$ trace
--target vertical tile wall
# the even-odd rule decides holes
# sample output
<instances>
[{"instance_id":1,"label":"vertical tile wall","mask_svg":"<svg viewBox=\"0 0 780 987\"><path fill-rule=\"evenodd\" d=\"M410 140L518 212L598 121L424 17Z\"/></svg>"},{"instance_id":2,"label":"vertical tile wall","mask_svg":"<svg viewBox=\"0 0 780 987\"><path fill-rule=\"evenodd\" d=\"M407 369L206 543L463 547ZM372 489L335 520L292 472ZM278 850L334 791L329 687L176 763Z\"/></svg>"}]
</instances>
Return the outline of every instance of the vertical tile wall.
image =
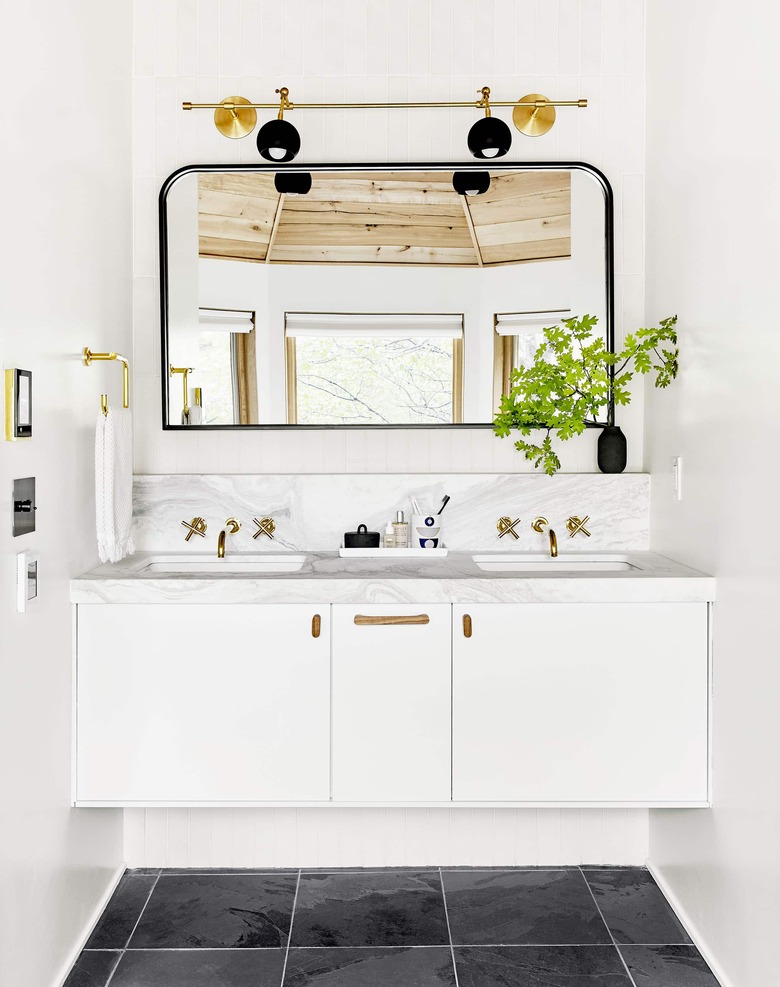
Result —
<instances>
[{"instance_id":1,"label":"vertical tile wall","mask_svg":"<svg viewBox=\"0 0 780 987\"><path fill-rule=\"evenodd\" d=\"M253 137L233 142L218 135L210 111L182 112L181 100L214 101L236 94L271 102L276 86L288 85L293 100L477 99L476 89L488 83L497 99L511 99L533 91L557 98L588 97L589 109L560 109L555 127L545 138L528 139L514 131L510 159L524 161L544 159L585 160L602 169L613 184L616 202L616 335L641 324L643 313L644 0L284 0L134 0L134 368L136 428L135 468L138 473L375 472L511 472L531 469L508 441L495 439L490 430L394 431L300 433L260 432L204 434L162 433L160 406L156 197L163 178L179 166L195 162L257 162ZM419 110L302 112L291 116L303 139L302 157L307 161L467 160L466 134L476 115L465 109ZM642 387L620 419L629 440L629 470L642 469ZM595 471L595 432L561 445L563 468L568 471ZM510 109L495 112L510 121Z\"/></svg>"},{"instance_id":2,"label":"vertical tile wall","mask_svg":"<svg viewBox=\"0 0 780 987\"><path fill-rule=\"evenodd\" d=\"M515 98L532 91L559 98L588 97L588 110L561 110L552 133L536 141L515 133L511 160L584 159L605 171L614 188L616 201L616 335L641 323L643 314L644 0L284 0L134 0L134 200L134 404L136 420L135 468L137 473L510 472L528 469L507 440L496 440L489 430L363 432L174 434L160 430L159 329L157 306L156 196L164 176L185 163L256 161L254 140L232 142L218 136L209 111L183 113L182 100L213 101L237 94L269 102L277 85L289 86L293 100L476 99L476 89L489 83L496 98ZM127 810L126 855L129 865L226 866L445 864L638 863L646 857L647 813L642 810L281 810ZM472 120L467 110L365 112L352 110L295 115L306 161L423 161L466 159L465 137ZM642 467L642 388L621 420L629 440L629 470ZM561 447L564 470L595 470L595 433Z\"/></svg>"}]
</instances>

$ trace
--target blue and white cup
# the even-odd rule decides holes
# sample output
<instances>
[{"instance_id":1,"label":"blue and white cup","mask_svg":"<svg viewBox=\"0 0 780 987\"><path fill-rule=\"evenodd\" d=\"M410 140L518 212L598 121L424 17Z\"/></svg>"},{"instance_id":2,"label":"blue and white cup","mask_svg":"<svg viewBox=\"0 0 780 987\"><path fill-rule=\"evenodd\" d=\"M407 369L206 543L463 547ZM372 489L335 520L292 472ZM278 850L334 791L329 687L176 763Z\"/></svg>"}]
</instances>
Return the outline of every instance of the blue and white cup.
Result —
<instances>
[{"instance_id":1,"label":"blue and white cup","mask_svg":"<svg viewBox=\"0 0 780 987\"><path fill-rule=\"evenodd\" d=\"M416 548L430 549L442 547L442 532L440 517L433 515L413 514L411 520L410 546Z\"/></svg>"}]
</instances>

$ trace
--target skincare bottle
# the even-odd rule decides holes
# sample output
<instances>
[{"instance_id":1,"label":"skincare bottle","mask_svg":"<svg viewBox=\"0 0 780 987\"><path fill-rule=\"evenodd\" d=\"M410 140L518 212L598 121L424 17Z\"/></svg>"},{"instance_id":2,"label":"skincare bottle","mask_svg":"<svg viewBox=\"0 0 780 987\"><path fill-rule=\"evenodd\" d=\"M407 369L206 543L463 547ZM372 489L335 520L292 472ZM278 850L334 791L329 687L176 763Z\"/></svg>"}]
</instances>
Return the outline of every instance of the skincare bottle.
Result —
<instances>
[{"instance_id":1,"label":"skincare bottle","mask_svg":"<svg viewBox=\"0 0 780 987\"><path fill-rule=\"evenodd\" d=\"M400 510L397 513L396 520L392 525L394 533L395 544L394 548L408 548L409 542L409 525L404 520L404 512Z\"/></svg>"},{"instance_id":2,"label":"skincare bottle","mask_svg":"<svg viewBox=\"0 0 780 987\"><path fill-rule=\"evenodd\" d=\"M395 548L395 535L392 524L388 521L384 536L384 548Z\"/></svg>"}]
</instances>

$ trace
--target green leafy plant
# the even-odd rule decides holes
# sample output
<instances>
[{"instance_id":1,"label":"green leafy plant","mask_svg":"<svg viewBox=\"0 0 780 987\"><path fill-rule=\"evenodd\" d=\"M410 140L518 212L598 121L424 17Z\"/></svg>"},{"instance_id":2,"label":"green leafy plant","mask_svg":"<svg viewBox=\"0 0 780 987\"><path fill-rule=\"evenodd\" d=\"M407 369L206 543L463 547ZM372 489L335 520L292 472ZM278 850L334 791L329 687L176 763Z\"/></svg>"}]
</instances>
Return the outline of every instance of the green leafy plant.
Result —
<instances>
[{"instance_id":1,"label":"green leafy plant","mask_svg":"<svg viewBox=\"0 0 780 987\"><path fill-rule=\"evenodd\" d=\"M598 321L596 317L586 315L563 320L561 324L543 330L544 342L537 348L532 365L512 370L510 393L502 396L493 427L497 437L508 437L514 429L526 437L540 429L546 433L539 443L518 438L514 447L551 477L560 467L560 461L552 446L552 434L564 441L582 433L588 425L595 425L609 404L611 392L616 405L628 405L631 399L629 384L635 374L655 373L655 387L665 388L677 377L679 352L675 327L678 316L666 318L656 328L641 328L626 337L623 349L618 353L607 350L603 337L594 338L593 330ZM610 383L610 368L614 368L614 380Z\"/></svg>"}]
</instances>

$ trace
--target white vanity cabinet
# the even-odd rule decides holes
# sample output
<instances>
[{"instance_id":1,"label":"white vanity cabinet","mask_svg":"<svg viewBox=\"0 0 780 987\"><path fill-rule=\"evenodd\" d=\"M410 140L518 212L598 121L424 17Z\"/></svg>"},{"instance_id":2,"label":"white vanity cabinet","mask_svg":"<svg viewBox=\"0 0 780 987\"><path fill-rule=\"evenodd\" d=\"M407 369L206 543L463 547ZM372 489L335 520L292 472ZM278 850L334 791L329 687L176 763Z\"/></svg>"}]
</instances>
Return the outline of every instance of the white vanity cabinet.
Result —
<instances>
[{"instance_id":1,"label":"white vanity cabinet","mask_svg":"<svg viewBox=\"0 0 780 987\"><path fill-rule=\"evenodd\" d=\"M483 604L453 607L453 799L457 801L503 801L572 803L706 803L708 796L708 607L705 603L557 604Z\"/></svg>"},{"instance_id":2,"label":"white vanity cabinet","mask_svg":"<svg viewBox=\"0 0 780 987\"><path fill-rule=\"evenodd\" d=\"M298 604L280 605L105 605L79 605L77 619L77 802L155 803L329 800L330 680L330 608Z\"/></svg>"},{"instance_id":3,"label":"white vanity cabinet","mask_svg":"<svg viewBox=\"0 0 780 987\"><path fill-rule=\"evenodd\" d=\"M447 604L427 605L333 605L332 713L333 719L333 797L335 801L383 802L450 801L451 793L451 606Z\"/></svg>"}]
</instances>

